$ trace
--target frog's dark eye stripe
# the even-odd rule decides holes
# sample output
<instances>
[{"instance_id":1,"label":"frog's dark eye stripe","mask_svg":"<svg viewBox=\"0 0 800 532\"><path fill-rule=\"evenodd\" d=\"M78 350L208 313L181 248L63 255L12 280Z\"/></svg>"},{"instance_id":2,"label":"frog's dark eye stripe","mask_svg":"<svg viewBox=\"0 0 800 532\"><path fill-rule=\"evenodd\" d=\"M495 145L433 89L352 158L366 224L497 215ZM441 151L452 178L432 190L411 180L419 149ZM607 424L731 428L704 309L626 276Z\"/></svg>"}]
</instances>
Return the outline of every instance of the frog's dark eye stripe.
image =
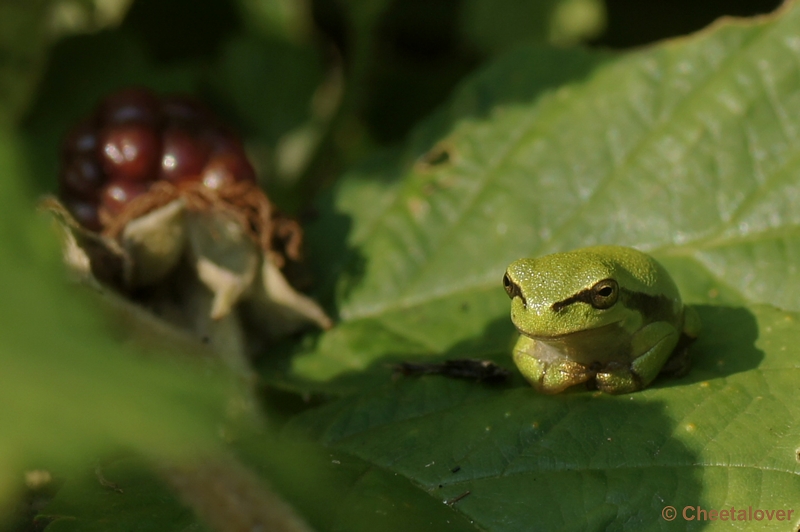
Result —
<instances>
[{"instance_id":1,"label":"frog's dark eye stripe","mask_svg":"<svg viewBox=\"0 0 800 532\"><path fill-rule=\"evenodd\" d=\"M591 294L590 289L586 289L570 297L552 304L551 308L554 312L558 312L563 309L572 304L578 302L583 302L591 305Z\"/></svg>"},{"instance_id":2,"label":"frog's dark eye stripe","mask_svg":"<svg viewBox=\"0 0 800 532\"><path fill-rule=\"evenodd\" d=\"M511 299L514 299L514 297L520 297L526 306L526 301L518 285L511 280L507 273L503 278L503 285L506 292Z\"/></svg>"},{"instance_id":3,"label":"frog's dark eye stripe","mask_svg":"<svg viewBox=\"0 0 800 532\"><path fill-rule=\"evenodd\" d=\"M581 302L586 303L597 309L606 309L611 307L617 302L619 295L619 287L617 282L612 279L605 279L598 282L590 288L585 289L570 297L552 304L551 308L555 313L570 305L577 302Z\"/></svg>"}]
</instances>

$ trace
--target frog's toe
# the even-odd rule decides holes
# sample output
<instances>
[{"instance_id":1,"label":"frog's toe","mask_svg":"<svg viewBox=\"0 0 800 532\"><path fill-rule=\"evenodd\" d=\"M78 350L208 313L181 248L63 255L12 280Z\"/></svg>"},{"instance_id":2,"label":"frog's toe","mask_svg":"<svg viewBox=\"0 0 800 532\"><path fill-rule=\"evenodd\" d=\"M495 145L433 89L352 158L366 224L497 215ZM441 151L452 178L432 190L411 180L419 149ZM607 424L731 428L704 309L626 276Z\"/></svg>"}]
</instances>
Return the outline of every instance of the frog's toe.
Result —
<instances>
[{"instance_id":1,"label":"frog's toe","mask_svg":"<svg viewBox=\"0 0 800 532\"><path fill-rule=\"evenodd\" d=\"M603 371L597 373L595 379L598 389L606 393L613 394L621 394L630 393L639 390L644 386L641 377L628 367L615 367L607 368Z\"/></svg>"},{"instance_id":2,"label":"frog's toe","mask_svg":"<svg viewBox=\"0 0 800 532\"><path fill-rule=\"evenodd\" d=\"M662 368L659 374L674 378L681 377L687 374L691 367L691 361L689 354L688 347L679 345L670 358Z\"/></svg>"}]
</instances>

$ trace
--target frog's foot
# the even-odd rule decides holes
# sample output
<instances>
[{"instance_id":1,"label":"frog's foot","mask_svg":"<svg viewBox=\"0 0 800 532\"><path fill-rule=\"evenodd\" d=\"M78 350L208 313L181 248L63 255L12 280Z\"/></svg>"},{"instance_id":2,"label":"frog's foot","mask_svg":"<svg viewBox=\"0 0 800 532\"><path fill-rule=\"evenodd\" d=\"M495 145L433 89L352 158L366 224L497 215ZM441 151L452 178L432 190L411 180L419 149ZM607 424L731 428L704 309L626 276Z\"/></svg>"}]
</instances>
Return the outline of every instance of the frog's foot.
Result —
<instances>
[{"instance_id":1,"label":"frog's foot","mask_svg":"<svg viewBox=\"0 0 800 532\"><path fill-rule=\"evenodd\" d=\"M630 366L619 363L612 363L596 374L595 381L598 389L609 394L621 394L630 393L641 389L644 385L640 376L632 370Z\"/></svg>"},{"instance_id":2,"label":"frog's foot","mask_svg":"<svg viewBox=\"0 0 800 532\"><path fill-rule=\"evenodd\" d=\"M590 380L595 373L585 366L565 358L558 358L550 360L546 360L533 356L535 348L535 341L522 335L514 348L513 357L516 365L524 377L537 391L547 394L557 394L570 387Z\"/></svg>"},{"instance_id":3,"label":"frog's foot","mask_svg":"<svg viewBox=\"0 0 800 532\"><path fill-rule=\"evenodd\" d=\"M687 374L691 367L691 362L688 349L689 345L695 339L682 334L677 346L668 360L661 370L659 375L675 378L683 376Z\"/></svg>"}]
</instances>

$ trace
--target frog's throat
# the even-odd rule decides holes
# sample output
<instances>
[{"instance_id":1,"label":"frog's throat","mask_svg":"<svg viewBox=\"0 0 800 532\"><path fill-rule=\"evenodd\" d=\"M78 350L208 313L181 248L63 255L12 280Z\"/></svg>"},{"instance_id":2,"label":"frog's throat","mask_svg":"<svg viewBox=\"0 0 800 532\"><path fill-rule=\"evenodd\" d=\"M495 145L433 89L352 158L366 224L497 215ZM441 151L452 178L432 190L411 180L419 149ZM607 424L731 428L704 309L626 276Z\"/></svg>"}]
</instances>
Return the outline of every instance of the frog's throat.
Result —
<instances>
[{"instance_id":1,"label":"frog's throat","mask_svg":"<svg viewBox=\"0 0 800 532\"><path fill-rule=\"evenodd\" d=\"M534 350L532 354L535 358L552 361L565 359L589 367L596 364L604 365L617 359L627 359L627 354L631 353L630 334L623 334L622 319L597 327L554 336L529 336L534 342Z\"/></svg>"},{"instance_id":2,"label":"frog's throat","mask_svg":"<svg viewBox=\"0 0 800 532\"><path fill-rule=\"evenodd\" d=\"M614 328L615 327L622 327L622 320L618 320L606 324L591 328L586 328L571 332L555 335L538 335L526 333L518 328L517 329L520 334L534 340L547 341L560 340L567 339L571 337L587 335L587 334L594 335Z\"/></svg>"}]
</instances>

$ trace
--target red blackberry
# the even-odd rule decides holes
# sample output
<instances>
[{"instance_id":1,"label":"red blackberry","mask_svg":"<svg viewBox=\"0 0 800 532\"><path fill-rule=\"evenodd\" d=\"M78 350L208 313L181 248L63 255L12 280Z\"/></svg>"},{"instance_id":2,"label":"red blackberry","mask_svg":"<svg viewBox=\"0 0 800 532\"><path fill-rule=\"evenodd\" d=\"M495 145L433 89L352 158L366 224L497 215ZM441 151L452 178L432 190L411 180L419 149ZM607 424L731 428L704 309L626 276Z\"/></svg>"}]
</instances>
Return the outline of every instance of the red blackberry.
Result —
<instances>
[{"instance_id":1,"label":"red blackberry","mask_svg":"<svg viewBox=\"0 0 800 532\"><path fill-rule=\"evenodd\" d=\"M105 171L110 179L130 181L152 181L157 164L160 147L158 132L149 126L138 124L119 124L106 127L101 135L100 150L99 156Z\"/></svg>"},{"instance_id":2,"label":"red blackberry","mask_svg":"<svg viewBox=\"0 0 800 532\"><path fill-rule=\"evenodd\" d=\"M105 174L98 164L95 158L85 154L81 154L72 158L62 166L60 177L62 195L67 196L71 196L88 200L92 200L98 197L100 187L105 183L106 179Z\"/></svg>"},{"instance_id":3,"label":"red blackberry","mask_svg":"<svg viewBox=\"0 0 800 532\"><path fill-rule=\"evenodd\" d=\"M61 149L60 198L79 223L92 230L102 229L100 220L108 221L118 215L132 199L146 193L153 183L162 180L181 186L193 183L202 184L211 189L217 189L239 181L255 181L255 173L246 156L239 137L221 125L209 109L191 97L170 95L160 99L148 89L130 88L113 93L100 102L89 118L76 125L64 139Z\"/></svg>"},{"instance_id":4,"label":"red blackberry","mask_svg":"<svg viewBox=\"0 0 800 532\"><path fill-rule=\"evenodd\" d=\"M255 181L255 174L253 169L243 154L231 151L225 151L213 155L203 171L201 179L203 184L210 189L218 189L224 186L232 184L238 181Z\"/></svg>"},{"instance_id":5,"label":"red blackberry","mask_svg":"<svg viewBox=\"0 0 800 532\"><path fill-rule=\"evenodd\" d=\"M160 126L161 118L159 99L147 89L139 88L128 88L115 92L108 96L100 103L98 111L100 121L104 124L118 124L133 123L146 125L156 128Z\"/></svg>"},{"instance_id":6,"label":"red blackberry","mask_svg":"<svg viewBox=\"0 0 800 532\"><path fill-rule=\"evenodd\" d=\"M202 172L208 158L209 144L191 133L191 131L172 126L163 132L163 148L160 169L159 178L176 183L186 180L197 180Z\"/></svg>"},{"instance_id":7,"label":"red blackberry","mask_svg":"<svg viewBox=\"0 0 800 532\"><path fill-rule=\"evenodd\" d=\"M176 126L180 128L194 130L216 121L214 115L203 104L196 100L185 96L172 96L163 97L161 104L161 112L168 126Z\"/></svg>"}]
</instances>

